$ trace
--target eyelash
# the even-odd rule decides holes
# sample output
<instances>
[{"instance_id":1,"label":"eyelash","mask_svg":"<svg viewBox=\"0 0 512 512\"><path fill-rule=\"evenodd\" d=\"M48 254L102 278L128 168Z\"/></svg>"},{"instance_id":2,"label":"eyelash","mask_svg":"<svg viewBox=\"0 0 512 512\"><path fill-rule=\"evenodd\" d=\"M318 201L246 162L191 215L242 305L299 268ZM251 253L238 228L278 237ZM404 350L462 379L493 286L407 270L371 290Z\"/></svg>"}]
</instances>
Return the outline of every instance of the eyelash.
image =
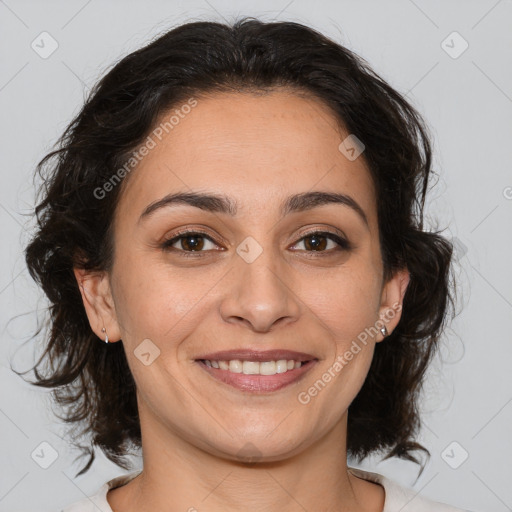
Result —
<instances>
[{"instance_id":1,"label":"eyelash","mask_svg":"<svg viewBox=\"0 0 512 512\"><path fill-rule=\"evenodd\" d=\"M294 245L296 245L305 239L317 235L327 238L338 244L338 247L333 249L321 251L311 251L303 250L304 252L316 254L320 257L327 255L331 255L335 252L342 251L350 251L353 247L351 243L346 239L331 232L323 231L312 231L304 234ZM182 253L181 256L191 258L201 257L201 253L210 251L186 251L182 249L173 248L172 245L181 239L189 237L193 235L199 235L215 244L215 242L209 235L202 231L194 230L187 230L176 233L173 237L166 240L162 243L161 248L167 251L175 251Z\"/></svg>"}]
</instances>

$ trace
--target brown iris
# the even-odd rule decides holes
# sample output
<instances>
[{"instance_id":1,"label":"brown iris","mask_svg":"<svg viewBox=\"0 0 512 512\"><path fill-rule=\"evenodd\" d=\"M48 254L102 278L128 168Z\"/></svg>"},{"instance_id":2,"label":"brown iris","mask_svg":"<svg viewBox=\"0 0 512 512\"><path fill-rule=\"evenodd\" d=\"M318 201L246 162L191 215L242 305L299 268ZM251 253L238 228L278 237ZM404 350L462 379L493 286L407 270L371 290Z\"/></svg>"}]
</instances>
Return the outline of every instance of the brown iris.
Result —
<instances>
[{"instance_id":1,"label":"brown iris","mask_svg":"<svg viewBox=\"0 0 512 512\"><path fill-rule=\"evenodd\" d=\"M204 244L204 236L200 235L190 235L186 236L182 236L181 243L183 249L193 251L202 251Z\"/></svg>"},{"instance_id":2,"label":"brown iris","mask_svg":"<svg viewBox=\"0 0 512 512\"><path fill-rule=\"evenodd\" d=\"M311 249L316 251L325 249L327 242L327 237L320 235L314 234L303 238L304 242L307 249ZM313 240L313 243L308 243L308 240Z\"/></svg>"}]
</instances>

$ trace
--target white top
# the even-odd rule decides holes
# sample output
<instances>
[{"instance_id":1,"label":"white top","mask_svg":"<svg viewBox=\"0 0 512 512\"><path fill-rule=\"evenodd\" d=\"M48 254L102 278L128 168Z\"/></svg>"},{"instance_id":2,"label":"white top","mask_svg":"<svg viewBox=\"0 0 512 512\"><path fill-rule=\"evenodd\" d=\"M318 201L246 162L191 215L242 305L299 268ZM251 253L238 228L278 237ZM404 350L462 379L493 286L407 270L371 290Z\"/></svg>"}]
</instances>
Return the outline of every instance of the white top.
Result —
<instances>
[{"instance_id":1,"label":"white top","mask_svg":"<svg viewBox=\"0 0 512 512\"><path fill-rule=\"evenodd\" d=\"M428 499L417 494L414 490L401 487L395 482L379 474L348 467L348 470L355 476L381 485L385 491L385 500L383 512L470 512L441 503L435 502ZM142 470L138 470L133 472L114 478L103 485L96 494L76 502L63 509L61 512L113 512L106 498L107 492L111 489L122 486L130 481L140 474Z\"/></svg>"}]
</instances>

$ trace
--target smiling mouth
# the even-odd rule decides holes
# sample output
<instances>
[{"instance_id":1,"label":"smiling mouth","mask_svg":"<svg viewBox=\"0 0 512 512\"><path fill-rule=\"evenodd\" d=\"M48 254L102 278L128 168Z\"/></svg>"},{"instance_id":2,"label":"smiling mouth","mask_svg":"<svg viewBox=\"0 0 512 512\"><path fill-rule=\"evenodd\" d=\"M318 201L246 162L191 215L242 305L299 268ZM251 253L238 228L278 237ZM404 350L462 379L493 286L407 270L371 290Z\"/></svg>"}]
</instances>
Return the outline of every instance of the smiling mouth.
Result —
<instances>
[{"instance_id":1,"label":"smiling mouth","mask_svg":"<svg viewBox=\"0 0 512 512\"><path fill-rule=\"evenodd\" d=\"M252 375L272 375L285 373L300 367L310 361L298 361L291 359L286 359L263 361L252 361L235 359L231 360L218 360L200 359L200 361L208 367L222 370L237 374Z\"/></svg>"},{"instance_id":2,"label":"smiling mouth","mask_svg":"<svg viewBox=\"0 0 512 512\"><path fill-rule=\"evenodd\" d=\"M284 360L265 361L219 360L199 359L195 362L213 378L220 383L242 391L256 393L267 393L277 391L302 379L307 372L317 363L318 359L311 359L306 361Z\"/></svg>"}]
</instances>

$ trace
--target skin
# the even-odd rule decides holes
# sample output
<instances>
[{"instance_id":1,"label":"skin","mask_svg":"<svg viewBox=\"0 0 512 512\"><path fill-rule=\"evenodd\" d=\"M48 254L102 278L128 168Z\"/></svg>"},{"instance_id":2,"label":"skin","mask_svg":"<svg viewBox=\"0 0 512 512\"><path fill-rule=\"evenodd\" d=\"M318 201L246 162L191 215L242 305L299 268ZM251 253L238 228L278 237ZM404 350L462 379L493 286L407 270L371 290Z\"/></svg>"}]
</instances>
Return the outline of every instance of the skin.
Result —
<instances>
[{"instance_id":1,"label":"skin","mask_svg":"<svg viewBox=\"0 0 512 512\"><path fill-rule=\"evenodd\" d=\"M121 339L136 382L142 437L144 472L127 485L108 492L107 498L114 512L207 510L213 512L277 510L284 512L309 510L367 512L381 512L384 505L384 488L349 474L346 462L347 410L366 378L376 344L384 340L379 331L365 346L306 406L296 399L324 374L359 335L402 301L410 276L405 268L385 283L379 242L375 188L362 156L351 162L337 148L348 133L339 127L333 114L323 103L282 88L263 96L246 93L219 93L198 99L198 104L146 156L124 184L114 223L115 256L111 272L92 273L74 269L92 330L102 339L104 326L112 343ZM283 348L312 354L319 360L303 379L278 391L259 395L237 390L209 376L194 360L203 353L236 348L268 349ZM229 195L240 206L236 215L213 213L185 204L163 207L139 222L143 209L170 193L192 191ZM367 214L368 226L352 208L337 203L280 216L279 207L288 196L313 190L349 194ZM209 237L194 258L184 258L190 238L175 242L175 251L162 249L162 240L173 238L178 228L203 229ZM334 232L338 228L355 247L341 251L333 240L316 252L306 235L313 230ZM160 356L146 367L133 353L145 338L159 348ZM250 235L264 251L249 264L235 250ZM400 319L400 310L385 323L390 334ZM259 461L248 465L237 455L241 449Z\"/></svg>"}]
</instances>

